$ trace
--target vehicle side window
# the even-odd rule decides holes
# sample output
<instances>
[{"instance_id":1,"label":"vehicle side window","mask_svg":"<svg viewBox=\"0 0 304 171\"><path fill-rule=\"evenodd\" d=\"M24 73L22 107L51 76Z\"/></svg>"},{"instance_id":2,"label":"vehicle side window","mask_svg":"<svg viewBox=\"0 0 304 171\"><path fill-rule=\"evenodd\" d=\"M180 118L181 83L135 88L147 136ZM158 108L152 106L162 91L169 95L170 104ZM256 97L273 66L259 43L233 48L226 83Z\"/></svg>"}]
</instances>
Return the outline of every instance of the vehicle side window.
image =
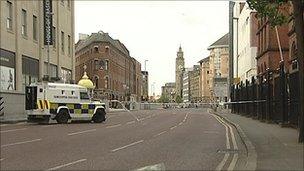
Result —
<instances>
[{"instance_id":1,"label":"vehicle side window","mask_svg":"<svg viewBox=\"0 0 304 171\"><path fill-rule=\"evenodd\" d=\"M88 93L86 92L80 92L80 99L87 100L89 99Z\"/></svg>"}]
</instances>

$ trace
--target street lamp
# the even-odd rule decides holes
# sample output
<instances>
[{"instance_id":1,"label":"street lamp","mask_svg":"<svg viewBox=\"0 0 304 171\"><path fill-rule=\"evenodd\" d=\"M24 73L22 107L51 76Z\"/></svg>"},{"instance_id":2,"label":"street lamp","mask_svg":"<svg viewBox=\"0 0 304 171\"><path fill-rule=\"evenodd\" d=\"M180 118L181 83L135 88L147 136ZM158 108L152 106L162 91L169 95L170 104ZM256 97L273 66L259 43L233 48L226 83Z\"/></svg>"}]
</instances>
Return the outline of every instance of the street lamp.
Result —
<instances>
[{"instance_id":1,"label":"street lamp","mask_svg":"<svg viewBox=\"0 0 304 171\"><path fill-rule=\"evenodd\" d=\"M146 62L149 60L145 60L144 63L144 71L148 71L146 69Z\"/></svg>"}]
</instances>

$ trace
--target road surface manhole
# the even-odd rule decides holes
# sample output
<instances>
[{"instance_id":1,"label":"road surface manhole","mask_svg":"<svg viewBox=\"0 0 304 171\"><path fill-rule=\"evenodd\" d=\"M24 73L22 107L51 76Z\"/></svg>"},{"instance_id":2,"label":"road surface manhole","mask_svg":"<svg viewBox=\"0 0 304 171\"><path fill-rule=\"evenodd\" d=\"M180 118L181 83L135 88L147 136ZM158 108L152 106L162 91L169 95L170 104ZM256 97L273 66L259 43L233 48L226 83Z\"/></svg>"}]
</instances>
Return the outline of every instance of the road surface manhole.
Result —
<instances>
[{"instance_id":1,"label":"road surface manhole","mask_svg":"<svg viewBox=\"0 0 304 171\"><path fill-rule=\"evenodd\" d=\"M230 149L225 149L223 150L217 150L217 153L238 153L239 151L240 150Z\"/></svg>"}]
</instances>

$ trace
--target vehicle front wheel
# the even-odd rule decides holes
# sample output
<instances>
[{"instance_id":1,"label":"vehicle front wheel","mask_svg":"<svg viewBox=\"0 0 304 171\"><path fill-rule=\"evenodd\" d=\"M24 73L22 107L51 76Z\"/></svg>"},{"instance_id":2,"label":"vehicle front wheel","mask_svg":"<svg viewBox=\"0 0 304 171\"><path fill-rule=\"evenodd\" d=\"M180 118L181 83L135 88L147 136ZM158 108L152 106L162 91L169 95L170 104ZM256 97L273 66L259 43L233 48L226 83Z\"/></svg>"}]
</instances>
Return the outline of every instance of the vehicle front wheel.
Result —
<instances>
[{"instance_id":1,"label":"vehicle front wheel","mask_svg":"<svg viewBox=\"0 0 304 171\"><path fill-rule=\"evenodd\" d=\"M106 120L105 114L106 115L104 110L98 109L97 110L95 114L94 114L92 118L93 122L98 123L100 123Z\"/></svg>"},{"instance_id":2,"label":"vehicle front wheel","mask_svg":"<svg viewBox=\"0 0 304 171\"><path fill-rule=\"evenodd\" d=\"M67 110L60 110L56 117L56 119L57 123L61 124L65 124L68 123L69 115Z\"/></svg>"}]
</instances>

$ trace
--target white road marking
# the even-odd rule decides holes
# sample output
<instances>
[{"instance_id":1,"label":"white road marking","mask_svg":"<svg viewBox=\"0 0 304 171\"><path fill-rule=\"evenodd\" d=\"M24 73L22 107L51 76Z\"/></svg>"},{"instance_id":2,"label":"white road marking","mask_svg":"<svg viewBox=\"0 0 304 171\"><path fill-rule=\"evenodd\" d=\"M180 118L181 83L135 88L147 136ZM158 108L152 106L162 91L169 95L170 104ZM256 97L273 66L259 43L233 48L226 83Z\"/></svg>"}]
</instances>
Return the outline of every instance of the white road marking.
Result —
<instances>
[{"instance_id":1,"label":"white road marking","mask_svg":"<svg viewBox=\"0 0 304 171\"><path fill-rule=\"evenodd\" d=\"M28 128L19 128L21 129L16 129L6 130L0 131L0 133L14 132L17 131L26 130Z\"/></svg>"},{"instance_id":2,"label":"white road marking","mask_svg":"<svg viewBox=\"0 0 304 171\"><path fill-rule=\"evenodd\" d=\"M176 128L178 126L174 126L170 128L172 130Z\"/></svg>"},{"instance_id":3,"label":"white road marking","mask_svg":"<svg viewBox=\"0 0 304 171\"><path fill-rule=\"evenodd\" d=\"M184 122L180 122L179 125L182 125L183 123Z\"/></svg>"},{"instance_id":4,"label":"white road marking","mask_svg":"<svg viewBox=\"0 0 304 171\"><path fill-rule=\"evenodd\" d=\"M135 123L135 121L131 121L126 123L127 125Z\"/></svg>"},{"instance_id":5,"label":"white road marking","mask_svg":"<svg viewBox=\"0 0 304 171\"><path fill-rule=\"evenodd\" d=\"M113 128L121 126L121 124L119 124L115 125L108 126L105 128Z\"/></svg>"},{"instance_id":6,"label":"white road marking","mask_svg":"<svg viewBox=\"0 0 304 171\"><path fill-rule=\"evenodd\" d=\"M90 129L92 130L88 130L77 132L67 134L70 135L68 136L75 135L84 133L96 131L96 129Z\"/></svg>"},{"instance_id":7,"label":"white road marking","mask_svg":"<svg viewBox=\"0 0 304 171\"><path fill-rule=\"evenodd\" d=\"M28 143L33 142L40 141L43 139L35 139L33 140L32 140L20 142L13 143L9 144L1 145L1 148L4 147L16 145Z\"/></svg>"},{"instance_id":8,"label":"white road marking","mask_svg":"<svg viewBox=\"0 0 304 171\"><path fill-rule=\"evenodd\" d=\"M154 137L160 136L161 135L167 132L168 131L165 131L161 132L153 136Z\"/></svg>"},{"instance_id":9,"label":"white road marking","mask_svg":"<svg viewBox=\"0 0 304 171\"><path fill-rule=\"evenodd\" d=\"M144 140L140 140L140 141L135 142L121 147L111 150L113 152L124 149L125 148L138 144L144 142Z\"/></svg>"},{"instance_id":10,"label":"white road marking","mask_svg":"<svg viewBox=\"0 0 304 171\"><path fill-rule=\"evenodd\" d=\"M16 125L22 125L28 123L26 122L19 122L21 123L16 123Z\"/></svg>"},{"instance_id":11,"label":"white road marking","mask_svg":"<svg viewBox=\"0 0 304 171\"><path fill-rule=\"evenodd\" d=\"M81 159L79 160L65 164L58 166L48 169L46 170L48 171L55 170L68 166L78 163L86 161L88 159Z\"/></svg>"},{"instance_id":12,"label":"white road marking","mask_svg":"<svg viewBox=\"0 0 304 171\"><path fill-rule=\"evenodd\" d=\"M7 124L0 124L0 127L3 127L9 125Z\"/></svg>"},{"instance_id":13,"label":"white road marking","mask_svg":"<svg viewBox=\"0 0 304 171\"><path fill-rule=\"evenodd\" d=\"M149 166L147 166L137 169L134 170L137 171L145 171L149 170L153 171L151 170L156 171L165 171L165 167L164 163L162 163L158 164Z\"/></svg>"},{"instance_id":14,"label":"white road marking","mask_svg":"<svg viewBox=\"0 0 304 171\"><path fill-rule=\"evenodd\" d=\"M1 157L0 162L4 160L6 158L2 158Z\"/></svg>"}]
</instances>

